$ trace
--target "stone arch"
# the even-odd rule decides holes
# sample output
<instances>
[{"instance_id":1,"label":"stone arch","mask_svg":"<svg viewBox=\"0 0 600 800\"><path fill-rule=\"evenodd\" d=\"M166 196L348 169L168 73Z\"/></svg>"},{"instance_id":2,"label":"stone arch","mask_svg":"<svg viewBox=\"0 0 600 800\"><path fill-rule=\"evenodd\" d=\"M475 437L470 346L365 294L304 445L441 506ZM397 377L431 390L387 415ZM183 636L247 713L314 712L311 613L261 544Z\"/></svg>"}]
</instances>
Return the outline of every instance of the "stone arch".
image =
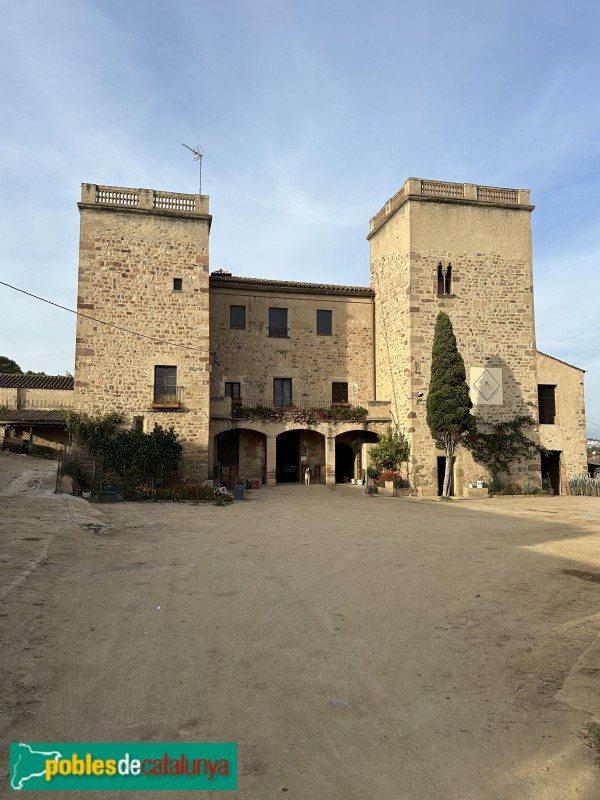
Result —
<instances>
[{"instance_id":1,"label":"stone arch","mask_svg":"<svg viewBox=\"0 0 600 800\"><path fill-rule=\"evenodd\" d=\"M319 431L298 426L286 426L287 430L282 431L276 436L275 457L276 464L275 469L276 483L304 482L304 472L307 467L311 470L311 480L318 483L325 482L325 435Z\"/></svg>"},{"instance_id":2,"label":"stone arch","mask_svg":"<svg viewBox=\"0 0 600 800\"><path fill-rule=\"evenodd\" d=\"M335 477L336 483L346 482L343 479L362 478L364 470L363 466L364 450L363 445L378 442L378 437L375 432L363 429L350 429L338 434L335 439ZM341 463L338 465L338 457Z\"/></svg>"},{"instance_id":3,"label":"stone arch","mask_svg":"<svg viewBox=\"0 0 600 800\"><path fill-rule=\"evenodd\" d=\"M262 483L266 483L266 469L267 437L265 433L252 427L238 426L228 428L215 434L214 439L214 478L231 485L240 477L250 480L258 480Z\"/></svg>"}]
</instances>

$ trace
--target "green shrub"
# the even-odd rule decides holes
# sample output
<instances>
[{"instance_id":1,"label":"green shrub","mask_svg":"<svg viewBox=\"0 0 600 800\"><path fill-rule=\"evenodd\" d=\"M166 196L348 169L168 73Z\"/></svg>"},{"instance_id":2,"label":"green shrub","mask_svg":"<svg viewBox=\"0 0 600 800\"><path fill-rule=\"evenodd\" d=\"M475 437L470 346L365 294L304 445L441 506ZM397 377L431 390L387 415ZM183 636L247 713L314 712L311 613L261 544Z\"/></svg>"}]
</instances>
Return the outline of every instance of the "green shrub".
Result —
<instances>
[{"instance_id":1,"label":"green shrub","mask_svg":"<svg viewBox=\"0 0 600 800\"><path fill-rule=\"evenodd\" d=\"M525 481L521 483L520 489L520 493L524 495L534 495L541 494L541 488L529 481Z\"/></svg>"},{"instance_id":2,"label":"green shrub","mask_svg":"<svg viewBox=\"0 0 600 800\"><path fill-rule=\"evenodd\" d=\"M585 728L585 732L592 745L600 752L600 723L596 722L588 722Z\"/></svg>"},{"instance_id":3,"label":"green shrub","mask_svg":"<svg viewBox=\"0 0 600 800\"><path fill-rule=\"evenodd\" d=\"M82 466L78 459L71 456L65 456L63 459L60 470L61 475L68 475L76 479L80 484L82 481Z\"/></svg>"},{"instance_id":4,"label":"green shrub","mask_svg":"<svg viewBox=\"0 0 600 800\"><path fill-rule=\"evenodd\" d=\"M489 488L491 494L498 495L517 495L521 494L521 486L515 483L507 482L497 479L490 481Z\"/></svg>"},{"instance_id":5,"label":"green shrub","mask_svg":"<svg viewBox=\"0 0 600 800\"><path fill-rule=\"evenodd\" d=\"M28 454L33 457L50 460L57 460L59 456L59 450L56 449L49 446L39 445L34 443L29 446Z\"/></svg>"},{"instance_id":6,"label":"green shrub","mask_svg":"<svg viewBox=\"0 0 600 800\"><path fill-rule=\"evenodd\" d=\"M568 488L569 494L583 496L595 496L600 497L600 479L592 478L585 473L575 478L569 479L568 484Z\"/></svg>"},{"instance_id":7,"label":"green shrub","mask_svg":"<svg viewBox=\"0 0 600 800\"><path fill-rule=\"evenodd\" d=\"M410 444L406 438L397 430L389 430L385 435L379 434L377 443L370 449L369 456L371 463L375 465L379 472L383 470L392 471L397 471L403 463L408 461L410 454Z\"/></svg>"},{"instance_id":8,"label":"green shrub","mask_svg":"<svg viewBox=\"0 0 600 800\"><path fill-rule=\"evenodd\" d=\"M123 489L123 496L125 500L132 501L168 502L215 503L222 505L233 502L233 496L223 487L214 487L202 484L175 484L171 486L157 488L153 489L149 484L140 484L132 487L128 486Z\"/></svg>"}]
</instances>

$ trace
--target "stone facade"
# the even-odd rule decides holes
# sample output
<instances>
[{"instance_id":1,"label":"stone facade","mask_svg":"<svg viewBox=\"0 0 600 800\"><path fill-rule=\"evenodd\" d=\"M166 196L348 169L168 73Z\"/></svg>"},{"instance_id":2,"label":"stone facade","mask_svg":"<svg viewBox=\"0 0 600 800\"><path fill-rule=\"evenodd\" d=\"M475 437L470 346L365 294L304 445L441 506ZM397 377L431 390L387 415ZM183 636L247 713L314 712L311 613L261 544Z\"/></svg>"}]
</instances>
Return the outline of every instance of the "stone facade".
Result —
<instances>
[{"instance_id":1,"label":"stone facade","mask_svg":"<svg viewBox=\"0 0 600 800\"><path fill-rule=\"evenodd\" d=\"M197 475L208 474L209 340L208 247L210 220L207 197L84 184L82 188L78 309L75 378L75 404L81 409L120 412L127 426L142 418L144 430L151 430L156 423L177 428L185 449L184 470ZM155 403L155 367L169 368L176 403ZM111 322L111 328L94 320Z\"/></svg>"},{"instance_id":2,"label":"stone facade","mask_svg":"<svg viewBox=\"0 0 600 800\"><path fill-rule=\"evenodd\" d=\"M25 374L16 374L0 374L0 436L12 436L25 439L38 445L48 446L58 450L68 444L68 438L64 411L73 407L74 397L72 376L56 376Z\"/></svg>"},{"instance_id":3,"label":"stone facade","mask_svg":"<svg viewBox=\"0 0 600 800\"><path fill-rule=\"evenodd\" d=\"M210 320L212 365L211 378L211 397L224 396L226 382L240 383L243 398L269 403L273 402L273 382L275 378L291 378L293 403L330 403L332 399L332 383L339 382L348 383L348 402L364 406L374 395L373 348L373 291L356 287L292 286L289 282L261 281L240 278L213 272L210 278ZM287 331L285 336L270 336L269 331L269 308L286 309ZM317 330L317 311L331 312L331 333L319 334ZM245 308L245 328L231 328L230 306Z\"/></svg>"},{"instance_id":4,"label":"stone facade","mask_svg":"<svg viewBox=\"0 0 600 800\"><path fill-rule=\"evenodd\" d=\"M587 473L587 459L583 372L584 371L538 351L537 356L537 376L539 385L555 387L555 401L556 415L553 422L540 423L539 434L541 447L548 451L562 454L559 460L560 472L560 490L564 493L568 478Z\"/></svg>"},{"instance_id":5,"label":"stone facade","mask_svg":"<svg viewBox=\"0 0 600 800\"><path fill-rule=\"evenodd\" d=\"M372 285L376 292L376 353L377 395L390 396L395 420L408 434L412 447L412 481L422 494L438 494L441 451L436 451L426 423L426 399L430 371L432 342L436 318L441 310L449 315L465 365L476 416L489 423L501 422L525 414L537 419L538 389L538 358L535 339L530 212L529 191L409 179L397 195L372 219L370 229ZM561 377L579 389L572 397L579 415L576 428L569 427L571 436L563 436L565 465L577 463L585 437L579 412L583 401L581 372L573 368ZM489 477L464 449L458 449L455 465L454 492L461 495L468 483ZM540 483L539 457L516 465L511 480ZM538 430L530 433L538 441Z\"/></svg>"},{"instance_id":6,"label":"stone facade","mask_svg":"<svg viewBox=\"0 0 600 800\"><path fill-rule=\"evenodd\" d=\"M77 336L75 398L79 408L121 411L127 425L142 423L147 431L156 422L177 428L185 448L184 473L191 478L217 477L231 482L240 476L271 484L281 480L300 480L307 465L314 479L330 483L363 475L364 446L395 423L411 440L409 479L419 492L437 494L439 456L426 425L425 410L435 320L440 309L449 313L465 363L477 414L491 423L530 413L537 421L538 383L559 383L560 424L551 439L566 474L579 470L585 443L581 371L536 352L534 319L529 191L410 179L370 222L371 287L344 287L237 277L219 270L208 275L208 197L83 184L82 190L79 295ZM454 465L455 494L487 474L461 449ZM156 402L156 367L170 370L170 403ZM519 465L514 478L540 482L540 459ZM357 406L367 409L358 419L346 419ZM112 323L112 329L88 317Z\"/></svg>"}]
</instances>

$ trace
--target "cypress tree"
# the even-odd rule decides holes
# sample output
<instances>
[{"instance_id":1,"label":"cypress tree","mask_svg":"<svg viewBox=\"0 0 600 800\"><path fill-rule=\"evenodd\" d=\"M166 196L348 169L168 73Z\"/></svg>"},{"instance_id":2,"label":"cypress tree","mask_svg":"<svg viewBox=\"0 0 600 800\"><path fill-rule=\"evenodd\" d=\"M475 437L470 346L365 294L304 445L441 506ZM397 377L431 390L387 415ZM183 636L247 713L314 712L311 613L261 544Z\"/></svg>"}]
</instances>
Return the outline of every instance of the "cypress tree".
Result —
<instances>
[{"instance_id":1,"label":"cypress tree","mask_svg":"<svg viewBox=\"0 0 600 800\"><path fill-rule=\"evenodd\" d=\"M427 424L438 447L445 450L446 459L443 495L449 496L450 490L453 458L457 447L475 428L475 420L469 411L472 407L463 359L459 352L450 319L446 313L440 312L437 316L432 352L431 376L427 400Z\"/></svg>"}]
</instances>

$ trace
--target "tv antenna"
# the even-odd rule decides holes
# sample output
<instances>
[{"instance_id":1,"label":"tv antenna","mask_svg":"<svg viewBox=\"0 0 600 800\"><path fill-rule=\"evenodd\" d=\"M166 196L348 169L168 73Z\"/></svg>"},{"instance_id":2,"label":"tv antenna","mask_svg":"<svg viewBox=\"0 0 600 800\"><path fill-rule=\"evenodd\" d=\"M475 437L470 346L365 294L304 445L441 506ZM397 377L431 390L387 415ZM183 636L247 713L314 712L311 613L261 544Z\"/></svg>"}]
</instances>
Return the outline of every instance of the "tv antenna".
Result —
<instances>
[{"instance_id":1,"label":"tv antenna","mask_svg":"<svg viewBox=\"0 0 600 800\"><path fill-rule=\"evenodd\" d=\"M202 194L201 190L202 168L202 159L204 154L200 145L195 148L190 147L184 143L181 144L192 152L194 156L194 161L199 161L199 194Z\"/></svg>"}]
</instances>

